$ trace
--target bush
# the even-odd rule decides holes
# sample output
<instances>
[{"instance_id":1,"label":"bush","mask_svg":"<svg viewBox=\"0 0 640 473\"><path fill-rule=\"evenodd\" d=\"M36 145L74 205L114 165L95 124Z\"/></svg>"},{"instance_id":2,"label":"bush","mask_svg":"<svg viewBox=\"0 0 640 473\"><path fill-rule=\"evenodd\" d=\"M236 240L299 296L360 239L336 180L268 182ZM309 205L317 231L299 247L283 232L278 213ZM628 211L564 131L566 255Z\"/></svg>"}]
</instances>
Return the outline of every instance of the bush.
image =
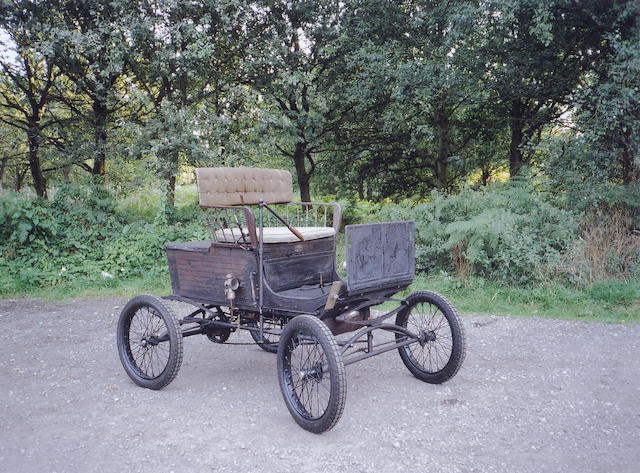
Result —
<instances>
[{"instance_id":1,"label":"bush","mask_svg":"<svg viewBox=\"0 0 640 473\"><path fill-rule=\"evenodd\" d=\"M413 220L416 226L416 267L418 271L482 277L503 283L518 284L569 277L572 283L590 283L599 279L632 279L640 277L640 236L632 234L631 214L589 214L578 227L575 215L545 199L543 194L517 181L475 190L467 189L456 195L445 195L434 191L427 202L374 203L363 201L343 202L344 224L378 221ZM100 185L62 186L51 203L42 199L32 199L9 193L0 198L0 272L3 291L26 291L33 286L46 287L84 278L101 285L110 284L106 279L123 279L147 275L167 277L164 244L169 241L205 240L207 236L193 189L189 189L179 206L171 212L165 211L164 197L152 198L136 209L128 199L127 204L117 203L107 189ZM605 290L594 285L592 298L625 298L616 294L614 285Z\"/></svg>"},{"instance_id":2,"label":"bush","mask_svg":"<svg viewBox=\"0 0 640 473\"><path fill-rule=\"evenodd\" d=\"M125 226L120 233L106 243L104 251L104 267L108 272L124 277L152 274L168 274L164 244L170 241L185 241L206 239L204 225L198 222L187 225L169 225L162 221L156 221L152 223L133 223Z\"/></svg>"},{"instance_id":3,"label":"bush","mask_svg":"<svg viewBox=\"0 0 640 473\"><path fill-rule=\"evenodd\" d=\"M115 279L144 275L167 275L164 245L167 241L203 239L207 236L196 204L186 205L169 214L159 205L143 217L129 207L119 207L108 189L99 185L69 185L60 187L52 202L41 199L24 198L15 194L5 194L0 201L0 268L2 287L0 293L27 292L33 286L48 287L76 280L87 280L102 287L115 284Z\"/></svg>"},{"instance_id":4,"label":"bush","mask_svg":"<svg viewBox=\"0 0 640 473\"><path fill-rule=\"evenodd\" d=\"M7 193L0 200L0 241L5 250L9 250L11 254L16 254L22 246L38 246L45 248L53 240L57 233L55 222L51 218L51 207L50 202L44 199L31 199L12 193Z\"/></svg>"},{"instance_id":5,"label":"bush","mask_svg":"<svg viewBox=\"0 0 640 473\"><path fill-rule=\"evenodd\" d=\"M575 217L569 212L558 208L543 199L536 191L521 183L514 181L477 190L467 189L456 195L444 195L436 192L432 193L430 201L412 207L407 203L384 206L377 214L377 220L414 220L416 225L416 266L420 271L443 271L463 276L473 274L510 283L524 284L530 281L544 279L550 267L554 267L562 255L574 240L577 226Z\"/></svg>"}]
</instances>

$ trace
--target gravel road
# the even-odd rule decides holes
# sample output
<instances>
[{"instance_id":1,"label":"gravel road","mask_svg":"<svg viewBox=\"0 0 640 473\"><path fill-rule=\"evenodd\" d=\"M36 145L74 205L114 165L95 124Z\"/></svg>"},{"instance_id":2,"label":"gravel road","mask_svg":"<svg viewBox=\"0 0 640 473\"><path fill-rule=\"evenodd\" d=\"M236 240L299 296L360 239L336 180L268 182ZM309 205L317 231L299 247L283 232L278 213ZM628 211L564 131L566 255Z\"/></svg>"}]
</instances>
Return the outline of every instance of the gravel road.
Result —
<instances>
[{"instance_id":1,"label":"gravel road","mask_svg":"<svg viewBox=\"0 0 640 473\"><path fill-rule=\"evenodd\" d=\"M468 346L466 362L456 377L442 386L425 384L412 377L395 351L347 367L348 395L343 418L333 430L320 436L301 430L287 412L278 387L275 357L254 345L216 346L203 337L186 338L184 362L177 378L161 392L137 388L123 372L115 347L116 320L126 300L118 298L89 298L60 303L29 299L0 301L0 471L15 472L189 472L374 472L640 472L640 325L619 325L491 316L464 316ZM233 335L230 341L250 341L248 334Z\"/></svg>"}]
</instances>

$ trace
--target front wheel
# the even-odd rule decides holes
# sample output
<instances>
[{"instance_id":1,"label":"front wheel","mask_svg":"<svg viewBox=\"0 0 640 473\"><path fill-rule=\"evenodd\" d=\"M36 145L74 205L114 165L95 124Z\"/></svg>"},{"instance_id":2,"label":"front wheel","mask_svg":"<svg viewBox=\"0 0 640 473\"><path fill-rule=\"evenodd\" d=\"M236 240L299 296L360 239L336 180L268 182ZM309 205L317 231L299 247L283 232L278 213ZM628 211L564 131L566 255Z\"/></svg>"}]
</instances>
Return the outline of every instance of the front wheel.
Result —
<instances>
[{"instance_id":1,"label":"front wheel","mask_svg":"<svg viewBox=\"0 0 640 473\"><path fill-rule=\"evenodd\" d=\"M331 332L323 322L311 315L300 315L295 317L285 325L278 347L277 361L279 382L286 405L294 420L305 430L315 433L322 433L334 427L342 415L346 399L346 381L345 368L336 342Z\"/></svg>"},{"instance_id":2,"label":"front wheel","mask_svg":"<svg viewBox=\"0 0 640 473\"><path fill-rule=\"evenodd\" d=\"M179 322L171 310L160 297L149 295L141 295L130 300L122 310L117 327L117 342L119 357L126 372L133 381L139 386L156 390L162 389L174 379L180 368L183 355L183 340Z\"/></svg>"},{"instance_id":3,"label":"front wheel","mask_svg":"<svg viewBox=\"0 0 640 473\"><path fill-rule=\"evenodd\" d=\"M410 295L406 300L407 307L400 311L396 318L396 325L400 326L417 335L418 341L398 348L401 359L412 374L419 379L428 383L439 384L451 379L459 370L465 357L465 337L463 325L455 308L444 296L432 291L421 291ZM401 341L406 339L406 335L397 333L396 340Z\"/></svg>"}]
</instances>

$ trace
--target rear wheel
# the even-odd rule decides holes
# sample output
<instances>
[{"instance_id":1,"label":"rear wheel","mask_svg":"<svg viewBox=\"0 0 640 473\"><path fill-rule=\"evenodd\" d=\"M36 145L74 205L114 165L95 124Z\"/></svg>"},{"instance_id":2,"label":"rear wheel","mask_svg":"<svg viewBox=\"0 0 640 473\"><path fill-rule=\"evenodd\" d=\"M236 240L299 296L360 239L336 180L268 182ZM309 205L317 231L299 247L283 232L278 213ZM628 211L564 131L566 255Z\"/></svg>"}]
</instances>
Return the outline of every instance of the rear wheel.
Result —
<instances>
[{"instance_id":1,"label":"rear wheel","mask_svg":"<svg viewBox=\"0 0 640 473\"><path fill-rule=\"evenodd\" d=\"M465 356L465 340L464 329L456 309L444 296L432 291L422 291L410 295L406 300L408 306L398 313L396 320L396 325L400 326L415 334L419 337L419 341L398 348L400 356L405 365L415 377L423 381L436 384L442 383L453 377L459 371ZM397 333L396 336L397 342L406 339L405 335Z\"/></svg>"},{"instance_id":2,"label":"rear wheel","mask_svg":"<svg viewBox=\"0 0 640 473\"><path fill-rule=\"evenodd\" d=\"M346 378L344 365L335 340L327 326L316 317L309 315L298 315L287 323L283 331L278 349L278 374L281 390L288 409L296 422L304 429L314 433L321 433L334 427L342 415L346 399Z\"/></svg>"},{"instance_id":3,"label":"rear wheel","mask_svg":"<svg viewBox=\"0 0 640 473\"><path fill-rule=\"evenodd\" d=\"M263 333L263 341L260 340L260 333L257 331L250 331L251 336L258 346L264 350L270 353L277 353L278 349L278 344L280 339L280 335L269 334L267 333ZM277 329L281 326L276 322L269 319L265 319L264 324L264 329ZM255 327L259 327L259 322L252 322L248 325Z\"/></svg>"},{"instance_id":4,"label":"rear wheel","mask_svg":"<svg viewBox=\"0 0 640 473\"><path fill-rule=\"evenodd\" d=\"M211 342L216 343L222 343L226 342L229 338L231 333L231 328L227 327L218 327L211 325L207 325L205 329L205 333L207 337ZM228 319L221 307L215 307L216 311L216 315L207 317L207 320L217 321L224 322L228 322Z\"/></svg>"},{"instance_id":5,"label":"rear wheel","mask_svg":"<svg viewBox=\"0 0 640 473\"><path fill-rule=\"evenodd\" d=\"M126 372L135 383L142 387L158 390L169 384L176 376L180 368L183 355L183 340L179 322L171 310L160 297L149 295L141 295L130 300L123 309L120 315L117 328L117 342L119 357Z\"/></svg>"}]
</instances>

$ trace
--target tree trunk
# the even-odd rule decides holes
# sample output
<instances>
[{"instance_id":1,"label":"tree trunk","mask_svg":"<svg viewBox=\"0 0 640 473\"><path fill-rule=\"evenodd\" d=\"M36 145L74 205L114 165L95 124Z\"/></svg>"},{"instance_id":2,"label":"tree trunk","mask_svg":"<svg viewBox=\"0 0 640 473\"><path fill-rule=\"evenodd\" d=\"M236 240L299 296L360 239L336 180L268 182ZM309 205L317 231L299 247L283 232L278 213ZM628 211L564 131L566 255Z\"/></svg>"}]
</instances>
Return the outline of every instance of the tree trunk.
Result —
<instances>
[{"instance_id":1,"label":"tree trunk","mask_svg":"<svg viewBox=\"0 0 640 473\"><path fill-rule=\"evenodd\" d=\"M168 183L167 200L167 204L169 209L173 209L175 205L175 196L176 180L176 176L173 174L169 176Z\"/></svg>"},{"instance_id":2,"label":"tree trunk","mask_svg":"<svg viewBox=\"0 0 640 473\"><path fill-rule=\"evenodd\" d=\"M369 183L367 183L366 190L366 200L369 201L373 201L373 192L372 185Z\"/></svg>"},{"instance_id":3,"label":"tree trunk","mask_svg":"<svg viewBox=\"0 0 640 473\"><path fill-rule=\"evenodd\" d=\"M633 160L634 166L633 179L639 198L640 196L640 146L636 146L635 153L632 153L634 157Z\"/></svg>"},{"instance_id":4,"label":"tree trunk","mask_svg":"<svg viewBox=\"0 0 640 473\"><path fill-rule=\"evenodd\" d=\"M482 184L485 188L488 184L488 183L490 176L490 170L487 168L482 168L481 173L482 171L481 178Z\"/></svg>"},{"instance_id":5,"label":"tree trunk","mask_svg":"<svg viewBox=\"0 0 640 473\"><path fill-rule=\"evenodd\" d=\"M27 172L29 169L29 167L24 167L22 170L18 169L16 170L15 191L16 192L20 192L25 177Z\"/></svg>"},{"instance_id":6,"label":"tree trunk","mask_svg":"<svg viewBox=\"0 0 640 473\"><path fill-rule=\"evenodd\" d=\"M107 107L105 103L99 100L95 100L93 106L95 125L94 133L95 139L94 164L92 172L95 175L105 176L106 145L107 135L106 125L107 123Z\"/></svg>"},{"instance_id":7,"label":"tree trunk","mask_svg":"<svg viewBox=\"0 0 640 473\"><path fill-rule=\"evenodd\" d=\"M524 160L521 148L523 137L523 108L522 103L518 98L512 102L510 117L511 121L510 125L511 131L510 156L509 163L509 168L510 176L513 177L517 175L524 164Z\"/></svg>"},{"instance_id":8,"label":"tree trunk","mask_svg":"<svg viewBox=\"0 0 640 473\"><path fill-rule=\"evenodd\" d=\"M38 197L48 198L47 197L46 181L42 173L39 157L40 131L39 123L36 121L29 123L28 135L29 155L29 167L32 176L34 188Z\"/></svg>"},{"instance_id":9,"label":"tree trunk","mask_svg":"<svg viewBox=\"0 0 640 473\"><path fill-rule=\"evenodd\" d=\"M179 153L176 149L170 153L170 163L168 163L168 171L166 176L167 180L167 192L166 196L168 209L173 209L175 205L176 176L178 172L179 160Z\"/></svg>"},{"instance_id":10,"label":"tree trunk","mask_svg":"<svg viewBox=\"0 0 640 473\"><path fill-rule=\"evenodd\" d=\"M64 184L68 184L71 182L70 179L70 166L64 166L62 169L63 176L63 180Z\"/></svg>"},{"instance_id":11,"label":"tree trunk","mask_svg":"<svg viewBox=\"0 0 640 473\"><path fill-rule=\"evenodd\" d=\"M449 129L450 127L449 118L443 109L437 110L436 123L436 131L438 143L438 153L436 163L436 173L438 190L445 191L448 189L448 169L449 147Z\"/></svg>"},{"instance_id":12,"label":"tree trunk","mask_svg":"<svg viewBox=\"0 0 640 473\"><path fill-rule=\"evenodd\" d=\"M625 148L622 154L622 180L624 185L628 185L633 183L634 181L635 168L634 163L634 158L632 154L628 148Z\"/></svg>"},{"instance_id":13,"label":"tree trunk","mask_svg":"<svg viewBox=\"0 0 640 473\"><path fill-rule=\"evenodd\" d=\"M8 163L9 156L8 152L5 152L0 163L0 189L1 191L4 187L4 178L6 167L7 161Z\"/></svg>"},{"instance_id":14,"label":"tree trunk","mask_svg":"<svg viewBox=\"0 0 640 473\"><path fill-rule=\"evenodd\" d=\"M311 202L310 195L310 190L309 186L310 176L305 167L306 153L306 148L307 144L304 142L298 142L296 145L294 155L294 160L300 192L302 202Z\"/></svg>"}]
</instances>

